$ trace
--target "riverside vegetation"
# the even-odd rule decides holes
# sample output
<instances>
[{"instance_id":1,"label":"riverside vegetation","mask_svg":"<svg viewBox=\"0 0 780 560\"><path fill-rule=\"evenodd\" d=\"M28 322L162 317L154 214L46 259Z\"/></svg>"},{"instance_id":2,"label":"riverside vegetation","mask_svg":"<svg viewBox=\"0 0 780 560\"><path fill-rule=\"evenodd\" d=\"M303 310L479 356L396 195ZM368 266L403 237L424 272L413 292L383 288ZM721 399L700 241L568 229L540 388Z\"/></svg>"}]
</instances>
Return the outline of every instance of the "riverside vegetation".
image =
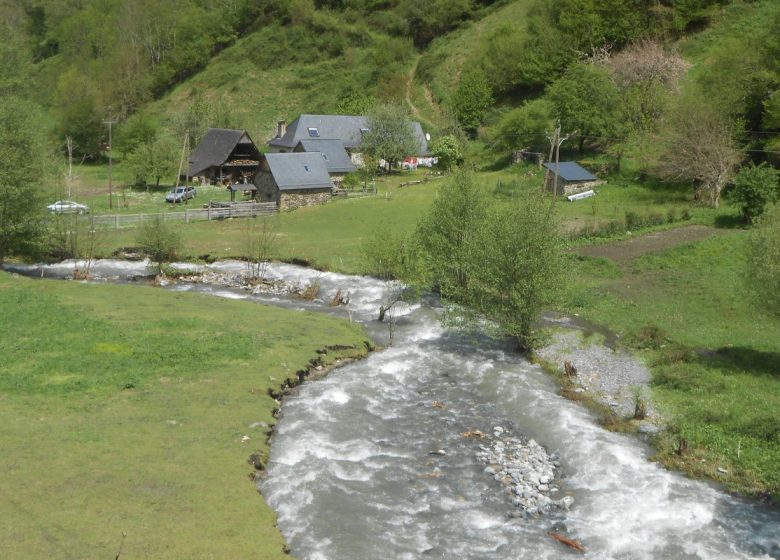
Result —
<instances>
[{"instance_id":1,"label":"riverside vegetation","mask_svg":"<svg viewBox=\"0 0 780 560\"><path fill-rule=\"evenodd\" d=\"M695 475L718 479L737 492L776 497L780 491L778 320L771 286L776 286L776 237L778 186L767 179L780 151L779 7L775 1L703 0L693 3L499 1L437 0L422 17L410 1L118 2L39 0L3 6L0 78L0 199L0 259L83 254L71 236L56 247L39 219L47 203L69 195L107 212L107 120L116 117L113 141L114 212L158 212L165 207L160 193L175 181L184 131L189 129L193 146L208 126L245 128L258 144L271 135L275 120L313 112L365 113L381 102L403 107L437 139L444 138L467 168L477 168L476 187L502 213L521 194L540 187L542 173L530 164L509 166L511 150L548 153L548 136L561 119L564 159L579 159L608 181L590 201L555 204L561 232L575 246L594 245L691 224L715 227L713 237L621 261L572 255L564 258L566 283L555 306L609 327L654 369L653 399L671 428L657 442L661 461ZM238 472L246 454L219 437L234 428L232 412L221 419L229 427L209 439L191 431L192 451L158 482L145 478L120 498L108 497L130 469L155 474L155 462L122 456L122 465L106 458L126 442L152 457L173 453L166 429L188 430L172 417L137 431L115 421L112 411L131 421L164 418L168 405L198 417L180 395L215 404L211 385L174 381L175 395L137 376L158 366L172 369L169 380L191 366L208 380L254 386L226 354L232 352L251 365L262 357L227 343L207 358L181 331L202 326L199 313L211 305L190 296L149 292L142 301L122 287L55 286L3 276L0 287L9 324L0 341L14 368L3 370L4 438L20 451L6 466L15 477L35 474L27 465L52 465L70 483L57 490L98 505L89 528L65 511L43 511L36 489L53 492L45 476L16 485L8 543L22 542L49 556L89 556L97 547L112 554L121 538L110 524L93 522L106 512L124 519L114 503L122 497L143 497L164 517L188 498L205 500L189 508L199 516L226 500L205 480L179 493L175 484L205 457L226 462L209 473ZM410 239L434 200L437 180L401 189L407 175L380 176L378 197L342 201L269 218L278 237L267 256L350 273L380 272L363 257L367 243ZM207 260L251 256L243 223L227 221L179 225L182 258ZM129 530L125 547L144 546L138 554L182 556L210 546L199 527L225 527L203 517L198 527L175 531L165 524L141 546ZM287 333L279 323L278 363L304 364L311 355L312 320L306 316ZM100 231L90 242L89 258L137 246L136 230ZM159 349L157 363L129 370L124 339L102 340L111 331ZM91 377L83 356L114 357L125 378ZM205 310L210 328L229 334L241 324ZM280 542L265 509L259 537L276 551ZM235 309L257 333L270 311ZM92 310L106 328L94 330L73 307ZM73 150L73 173L66 172L66 136ZM36 343L35 377L23 372ZM52 515L47 534L30 520ZM161 311L193 315L155 322ZM199 197L225 198L225 191L199 191ZM65 338L75 345L72 353L56 344ZM102 474L92 480L82 474L97 467ZM212 444L228 449L215 459ZM166 342L161 350L147 332ZM748 231L745 219L761 225ZM30 449L29 440L47 442Z\"/></svg>"}]
</instances>

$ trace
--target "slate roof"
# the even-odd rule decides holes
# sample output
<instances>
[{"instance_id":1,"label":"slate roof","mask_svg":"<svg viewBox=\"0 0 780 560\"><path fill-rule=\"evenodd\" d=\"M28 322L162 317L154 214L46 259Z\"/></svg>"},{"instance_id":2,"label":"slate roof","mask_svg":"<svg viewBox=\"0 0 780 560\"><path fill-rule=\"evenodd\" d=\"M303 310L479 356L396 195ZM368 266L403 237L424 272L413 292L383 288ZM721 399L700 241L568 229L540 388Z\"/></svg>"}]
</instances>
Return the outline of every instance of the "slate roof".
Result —
<instances>
[{"instance_id":1,"label":"slate roof","mask_svg":"<svg viewBox=\"0 0 780 560\"><path fill-rule=\"evenodd\" d=\"M325 162L320 153L316 152L297 152L295 153L269 153L264 156L274 180L281 191L291 190L332 188L332 183Z\"/></svg>"},{"instance_id":2,"label":"slate roof","mask_svg":"<svg viewBox=\"0 0 780 560\"><path fill-rule=\"evenodd\" d=\"M280 138L274 138L268 141L268 145L280 148L294 149L301 140L320 139L335 139L340 140L346 149L356 149L362 144L362 136L361 129L369 129L367 116L321 115L312 115L302 114L288 126L284 135ZM421 126L418 122L412 122L414 133L418 137L420 146L420 153L411 155L429 155L426 139ZM310 130L317 130L311 133Z\"/></svg>"},{"instance_id":3,"label":"slate roof","mask_svg":"<svg viewBox=\"0 0 780 560\"><path fill-rule=\"evenodd\" d=\"M576 182L581 181L594 181L599 179L594 175L575 162L559 162L558 167L558 176L564 180ZM544 166L555 174L556 166L554 162L552 163L545 163Z\"/></svg>"},{"instance_id":4,"label":"slate roof","mask_svg":"<svg viewBox=\"0 0 780 560\"><path fill-rule=\"evenodd\" d=\"M189 177L196 176L210 167L223 165L239 143L250 143L256 152L258 150L245 130L210 128L190 156Z\"/></svg>"},{"instance_id":5,"label":"slate roof","mask_svg":"<svg viewBox=\"0 0 780 560\"><path fill-rule=\"evenodd\" d=\"M330 139L310 139L308 140L301 140L296 146L296 151L309 153L314 152L318 152L322 155L329 173L347 173L357 170L349 155L346 151L343 144L340 140Z\"/></svg>"}]
</instances>

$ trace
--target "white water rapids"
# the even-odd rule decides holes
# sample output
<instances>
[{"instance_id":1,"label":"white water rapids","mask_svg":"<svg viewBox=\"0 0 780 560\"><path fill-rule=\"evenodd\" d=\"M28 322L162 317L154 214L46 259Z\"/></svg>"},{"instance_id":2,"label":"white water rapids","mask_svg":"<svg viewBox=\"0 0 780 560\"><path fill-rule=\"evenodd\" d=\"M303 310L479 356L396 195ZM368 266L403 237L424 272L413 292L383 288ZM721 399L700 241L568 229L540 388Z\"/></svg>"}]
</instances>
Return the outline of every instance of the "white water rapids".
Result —
<instances>
[{"instance_id":1,"label":"white water rapids","mask_svg":"<svg viewBox=\"0 0 780 560\"><path fill-rule=\"evenodd\" d=\"M485 338L463 336L441 327L435 307L423 304L393 306L393 346L331 372L328 378L305 384L285 399L261 492L279 515L278 523L295 557L308 560L560 558L570 556L598 559L713 559L780 558L780 511L733 497L710 485L665 470L647 459L652 451L636 437L606 432L584 408L559 396L556 386L541 369ZM555 483L561 489L554 497L573 496L572 510L546 517L510 518L515 506L474 456L480 441L462 436L469 428L489 432L497 424L536 440L561 459ZM388 345L390 328L375 321L380 304L388 305L397 286L373 279L325 273L288 265L271 265L267 276L303 285L318 281L322 300L327 303L338 289L350 295L350 304L336 309L283 296L254 296L243 290L199 284L177 284L172 289L205 291L220 296L268 302L294 308L321 309L363 322L379 344ZM124 278L143 273L143 264L106 261L93 271ZM587 551L582 556L547 536L556 522L555 530L580 541ZM242 272L244 263L226 262L208 267L224 272ZM57 276L56 268L28 269L18 271L37 276Z\"/></svg>"}]
</instances>

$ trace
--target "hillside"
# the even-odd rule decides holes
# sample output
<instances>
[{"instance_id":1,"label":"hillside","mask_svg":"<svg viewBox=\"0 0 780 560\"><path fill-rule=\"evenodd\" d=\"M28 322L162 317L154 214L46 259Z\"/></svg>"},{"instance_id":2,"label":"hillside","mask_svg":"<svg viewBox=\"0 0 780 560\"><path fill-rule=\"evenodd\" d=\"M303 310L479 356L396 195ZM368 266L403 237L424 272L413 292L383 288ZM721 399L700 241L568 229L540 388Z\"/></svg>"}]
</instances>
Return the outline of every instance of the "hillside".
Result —
<instances>
[{"instance_id":1,"label":"hillside","mask_svg":"<svg viewBox=\"0 0 780 560\"><path fill-rule=\"evenodd\" d=\"M0 13L9 40L2 50L1 95L23 94L36 99L48 116L51 139L60 147L66 135L74 138L76 155L104 158L107 140L104 119L117 118L115 142L123 157L161 132L179 138L187 128L197 133L209 126L246 128L259 144L272 135L277 119L293 120L299 113L365 112L377 103L400 104L431 133L462 130L494 153L546 143L545 134L560 117L564 133L581 135L578 146L594 155L628 156L650 136L664 132L664 121L690 98L706 99L707 108L734 128L734 139L755 161L773 157L780 127L776 25L780 11L775 1L705 0L693 3L661 2L650 8L638 0L605 2L562 0L552 4L535 0L495 1L437 0L421 11L411 0L376 2L354 0L258 2L107 2L89 1L77 5L59 0L35 0L23 5L4 3ZM650 69L640 47L650 41L661 46L669 58L679 52L688 64L683 75L640 75ZM555 92L567 89L567 77L582 87L569 99ZM474 83L489 93L475 99Z\"/></svg>"}]
</instances>

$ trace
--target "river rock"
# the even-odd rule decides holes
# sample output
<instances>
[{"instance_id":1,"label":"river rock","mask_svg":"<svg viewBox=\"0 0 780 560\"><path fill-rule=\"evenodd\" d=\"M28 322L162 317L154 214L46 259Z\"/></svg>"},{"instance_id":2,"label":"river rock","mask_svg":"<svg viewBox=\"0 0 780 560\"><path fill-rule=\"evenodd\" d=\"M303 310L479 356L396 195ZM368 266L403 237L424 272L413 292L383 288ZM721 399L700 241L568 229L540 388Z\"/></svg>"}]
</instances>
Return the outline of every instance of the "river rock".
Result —
<instances>
[{"instance_id":1,"label":"river rock","mask_svg":"<svg viewBox=\"0 0 780 560\"><path fill-rule=\"evenodd\" d=\"M549 455L544 448L532 439L528 440L512 435L509 430L501 426L494 426L492 437L486 435L476 454L477 459L488 466L483 471L504 486L504 491L513 496L512 502L524 515L545 514L555 509L568 509L573 502L573 498L567 497L560 500L553 500L547 495L551 490L550 484L554 479L556 467L561 464L555 455Z\"/></svg>"}]
</instances>

